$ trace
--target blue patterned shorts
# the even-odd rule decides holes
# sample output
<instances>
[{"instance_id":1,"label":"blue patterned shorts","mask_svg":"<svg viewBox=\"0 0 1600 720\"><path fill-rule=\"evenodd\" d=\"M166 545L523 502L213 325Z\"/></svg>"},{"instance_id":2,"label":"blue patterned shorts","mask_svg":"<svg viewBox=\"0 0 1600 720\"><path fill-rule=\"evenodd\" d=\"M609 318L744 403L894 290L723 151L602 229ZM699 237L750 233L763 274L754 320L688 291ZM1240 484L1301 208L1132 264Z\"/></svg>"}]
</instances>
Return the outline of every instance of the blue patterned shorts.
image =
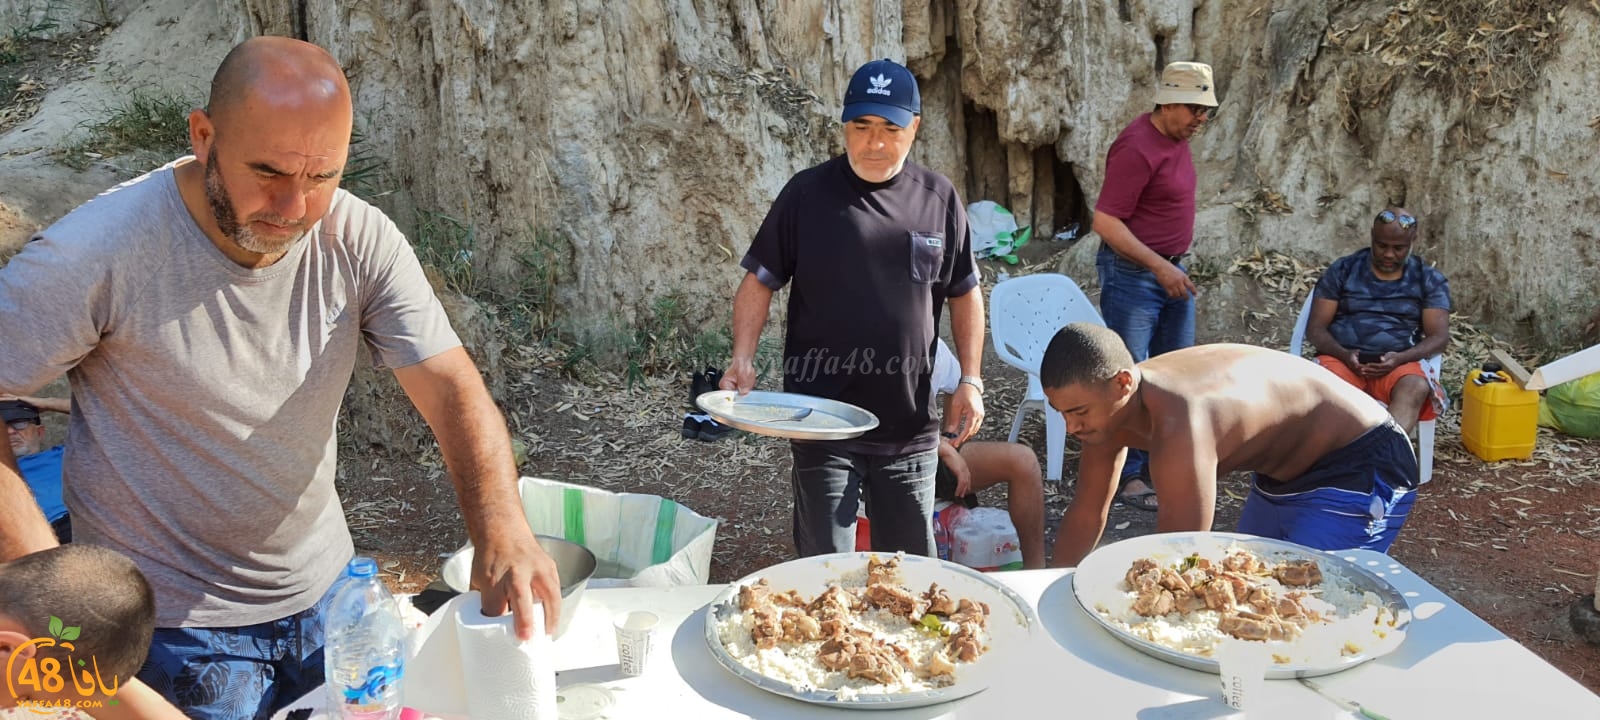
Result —
<instances>
[{"instance_id":1,"label":"blue patterned shorts","mask_svg":"<svg viewBox=\"0 0 1600 720\"><path fill-rule=\"evenodd\" d=\"M324 639L324 613L338 585L337 581L312 608L281 619L235 628L157 628L148 657L137 676L192 718L222 720L265 719L324 683L323 651Z\"/></svg>"}]
</instances>

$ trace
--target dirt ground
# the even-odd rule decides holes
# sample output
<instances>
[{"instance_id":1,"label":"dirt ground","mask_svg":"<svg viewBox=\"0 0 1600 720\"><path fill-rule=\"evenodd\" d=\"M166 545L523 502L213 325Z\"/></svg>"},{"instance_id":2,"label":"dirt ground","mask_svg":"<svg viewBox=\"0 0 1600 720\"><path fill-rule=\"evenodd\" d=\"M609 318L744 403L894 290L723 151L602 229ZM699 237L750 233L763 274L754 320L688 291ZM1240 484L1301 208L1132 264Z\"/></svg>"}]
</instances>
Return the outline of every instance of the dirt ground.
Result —
<instances>
[{"instance_id":1,"label":"dirt ground","mask_svg":"<svg viewBox=\"0 0 1600 720\"><path fill-rule=\"evenodd\" d=\"M1566 614L1578 597L1591 591L1600 562L1600 485L1593 468L1600 464L1600 445L1542 431L1534 459L1487 464L1468 454L1459 441L1454 411L1439 422L1434 479L1422 489L1417 505L1392 554L1461 604L1591 689L1600 693L1600 647L1585 644L1569 627ZM711 582L727 582L792 557L787 443L742 432L715 444L682 439L679 434L689 378L651 378L630 390L619 390L620 382L587 386L560 375L553 366L541 370L538 397L519 401L510 412L519 437L529 446L523 473L617 491L650 493L672 498L720 522L711 570ZM452 492L440 473L404 459L381 458L349 462L342 492L360 548L379 557L396 588L418 590L437 577L441 557L465 541ZM979 439L1003 440L1025 387L1023 374L997 361L991 353L985 368L988 414ZM1103 543L1154 531L1154 513L1115 505ZM1219 486L1216 529L1232 530L1248 486L1245 476L1235 474ZM1046 483L1047 543L1070 498L1076 447L1069 438L1065 483ZM1037 413L1026 420L1020 442L1043 449L1042 423ZM1004 491L996 487L984 493L984 505L1004 507Z\"/></svg>"}]
</instances>

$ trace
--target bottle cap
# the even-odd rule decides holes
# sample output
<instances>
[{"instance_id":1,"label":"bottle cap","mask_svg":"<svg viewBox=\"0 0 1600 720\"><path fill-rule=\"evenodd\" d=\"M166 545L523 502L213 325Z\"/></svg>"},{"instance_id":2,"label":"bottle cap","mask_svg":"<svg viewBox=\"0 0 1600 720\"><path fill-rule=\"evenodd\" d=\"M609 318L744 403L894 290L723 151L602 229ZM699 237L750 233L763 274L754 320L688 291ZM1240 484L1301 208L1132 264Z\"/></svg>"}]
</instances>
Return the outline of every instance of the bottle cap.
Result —
<instances>
[{"instance_id":1,"label":"bottle cap","mask_svg":"<svg viewBox=\"0 0 1600 720\"><path fill-rule=\"evenodd\" d=\"M347 566L347 572L350 577L359 578L371 577L377 575L377 565L375 559L368 557L356 557L351 560Z\"/></svg>"},{"instance_id":2,"label":"bottle cap","mask_svg":"<svg viewBox=\"0 0 1600 720\"><path fill-rule=\"evenodd\" d=\"M1481 368L1482 372L1489 373L1496 373L1502 371L1503 368L1499 362L1492 360L1487 360L1482 363Z\"/></svg>"}]
</instances>

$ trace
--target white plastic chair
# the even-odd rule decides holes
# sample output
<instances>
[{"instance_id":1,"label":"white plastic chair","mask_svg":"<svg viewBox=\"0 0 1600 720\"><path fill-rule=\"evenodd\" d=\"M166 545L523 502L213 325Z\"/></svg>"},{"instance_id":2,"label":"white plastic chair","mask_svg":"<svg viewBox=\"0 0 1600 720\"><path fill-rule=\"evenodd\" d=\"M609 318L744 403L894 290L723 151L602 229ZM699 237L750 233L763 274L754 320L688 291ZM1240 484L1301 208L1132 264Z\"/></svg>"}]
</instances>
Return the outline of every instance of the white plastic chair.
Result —
<instances>
[{"instance_id":1,"label":"white plastic chair","mask_svg":"<svg viewBox=\"0 0 1600 720\"><path fill-rule=\"evenodd\" d=\"M1418 421L1417 428L1417 436L1419 471L1420 482L1425 483L1431 480L1433 468L1433 449L1436 426L1436 420ZM1313 304L1314 293L1307 297L1298 318L1292 336L1288 352L1297 356L1301 356L1307 325ZM1431 382L1438 383L1441 371L1442 357L1439 353L1419 362ZM1431 396L1428 401L1432 402Z\"/></svg>"},{"instance_id":2,"label":"white plastic chair","mask_svg":"<svg viewBox=\"0 0 1600 720\"><path fill-rule=\"evenodd\" d=\"M1042 273L1009 279L994 286L989 299L990 329L995 352L1006 363L1028 373L1028 393L1015 412L1008 441L1016 442L1025 413L1030 408L1040 411L1045 418L1047 450L1046 478L1052 481L1061 480L1066 432L1065 422L1059 413L1051 409L1045 397L1039 377L1039 370L1045 350L1057 331L1069 323L1083 320L1104 326L1102 318L1083 292L1071 278L1060 274Z\"/></svg>"}]
</instances>

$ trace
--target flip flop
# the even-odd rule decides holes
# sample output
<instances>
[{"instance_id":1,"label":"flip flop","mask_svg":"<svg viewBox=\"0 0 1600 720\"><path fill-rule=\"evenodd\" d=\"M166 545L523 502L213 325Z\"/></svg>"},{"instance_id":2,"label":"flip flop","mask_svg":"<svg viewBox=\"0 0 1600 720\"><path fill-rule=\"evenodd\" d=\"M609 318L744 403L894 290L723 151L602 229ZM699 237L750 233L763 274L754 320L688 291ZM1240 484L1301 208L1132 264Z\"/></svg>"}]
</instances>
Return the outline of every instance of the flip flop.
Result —
<instances>
[{"instance_id":1,"label":"flip flop","mask_svg":"<svg viewBox=\"0 0 1600 720\"><path fill-rule=\"evenodd\" d=\"M1121 504L1143 510L1153 512L1158 511L1156 493L1153 489L1142 492L1130 494L1121 494L1117 496L1116 501Z\"/></svg>"}]
</instances>

